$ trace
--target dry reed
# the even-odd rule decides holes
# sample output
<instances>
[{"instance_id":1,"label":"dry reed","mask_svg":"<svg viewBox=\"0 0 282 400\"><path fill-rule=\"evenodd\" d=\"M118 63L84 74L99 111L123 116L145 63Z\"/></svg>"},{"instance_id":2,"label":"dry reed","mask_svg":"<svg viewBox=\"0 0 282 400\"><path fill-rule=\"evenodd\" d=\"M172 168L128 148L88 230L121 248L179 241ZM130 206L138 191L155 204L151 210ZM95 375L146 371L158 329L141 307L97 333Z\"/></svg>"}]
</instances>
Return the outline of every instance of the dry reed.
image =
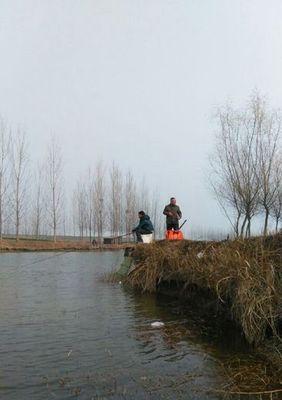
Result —
<instances>
[{"instance_id":1,"label":"dry reed","mask_svg":"<svg viewBox=\"0 0 282 400\"><path fill-rule=\"evenodd\" d=\"M162 241L147 245L137 246L133 253L135 268L127 278L127 283L136 288L146 291L154 292L162 282L175 282L184 290L191 285L198 288L207 290L229 309L232 317L241 328L248 342L257 345L264 339L268 330L280 340L277 330L278 321L281 319L282 301L282 234L271 237L221 242L195 242L191 241L173 242Z\"/></svg>"}]
</instances>

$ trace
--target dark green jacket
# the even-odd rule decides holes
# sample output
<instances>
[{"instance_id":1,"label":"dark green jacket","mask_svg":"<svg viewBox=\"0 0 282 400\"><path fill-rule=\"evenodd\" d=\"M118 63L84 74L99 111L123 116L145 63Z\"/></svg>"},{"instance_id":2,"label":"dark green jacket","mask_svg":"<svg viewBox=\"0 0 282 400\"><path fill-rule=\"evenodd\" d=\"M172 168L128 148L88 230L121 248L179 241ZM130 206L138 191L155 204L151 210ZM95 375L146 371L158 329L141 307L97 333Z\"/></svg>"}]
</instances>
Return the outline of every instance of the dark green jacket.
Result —
<instances>
[{"instance_id":1,"label":"dark green jacket","mask_svg":"<svg viewBox=\"0 0 282 400\"><path fill-rule=\"evenodd\" d=\"M148 233L152 233L154 230L154 228L149 216L148 215L144 215L146 216L140 218L138 226L134 229L133 230L133 231L140 230L147 231Z\"/></svg>"},{"instance_id":2,"label":"dark green jacket","mask_svg":"<svg viewBox=\"0 0 282 400\"><path fill-rule=\"evenodd\" d=\"M173 205L169 204L165 206L163 213L166 217L168 223L172 223L177 221L182 218L182 213L178 205ZM169 212L172 212L173 214L173 216L168 215Z\"/></svg>"}]
</instances>

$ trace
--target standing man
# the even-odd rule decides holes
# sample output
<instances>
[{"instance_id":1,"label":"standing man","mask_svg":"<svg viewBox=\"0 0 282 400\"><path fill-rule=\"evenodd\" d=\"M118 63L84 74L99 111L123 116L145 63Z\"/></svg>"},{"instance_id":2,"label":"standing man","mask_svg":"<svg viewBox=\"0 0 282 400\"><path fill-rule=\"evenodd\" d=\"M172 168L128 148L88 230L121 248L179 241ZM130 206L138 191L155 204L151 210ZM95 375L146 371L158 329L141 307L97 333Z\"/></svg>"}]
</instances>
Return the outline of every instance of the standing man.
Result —
<instances>
[{"instance_id":1,"label":"standing man","mask_svg":"<svg viewBox=\"0 0 282 400\"><path fill-rule=\"evenodd\" d=\"M176 200L173 196L170 200L170 204L166 205L164 209L163 214L166 215L166 220L167 230L179 230L179 221L182 217L182 215L181 211L179 207L176 203Z\"/></svg>"}]
</instances>

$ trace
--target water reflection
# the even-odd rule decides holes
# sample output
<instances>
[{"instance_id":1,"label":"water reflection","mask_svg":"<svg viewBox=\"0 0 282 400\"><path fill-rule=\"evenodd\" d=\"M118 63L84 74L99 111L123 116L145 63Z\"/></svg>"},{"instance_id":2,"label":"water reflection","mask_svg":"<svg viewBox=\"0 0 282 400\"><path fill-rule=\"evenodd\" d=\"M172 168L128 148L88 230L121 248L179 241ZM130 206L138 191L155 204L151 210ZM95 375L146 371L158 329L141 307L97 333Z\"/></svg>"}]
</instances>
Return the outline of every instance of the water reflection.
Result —
<instances>
[{"instance_id":1,"label":"water reflection","mask_svg":"<svg viewBox=\"0 0 282 400\"><path fill-rule=\"evenodd\" d=\"M208 327L190 312L177 303L166 298L147 295L139 295L125 289L120 285L112 285L102 282L100 277L119 263L122 253L107 252L103 253L70 253L56 257L49 253L37 254L24 253L0 255L0 319L1 323L0 372L0 399L70 399L76 397L80 399L201 399L218 399L220 395L206 390L222 385L227 379L220 363L222 357L232 356L234 350L223 348L206 334ZM151 328L151 321L162 320L166 325L160 329Z\"/></svg>"}]
</instances>

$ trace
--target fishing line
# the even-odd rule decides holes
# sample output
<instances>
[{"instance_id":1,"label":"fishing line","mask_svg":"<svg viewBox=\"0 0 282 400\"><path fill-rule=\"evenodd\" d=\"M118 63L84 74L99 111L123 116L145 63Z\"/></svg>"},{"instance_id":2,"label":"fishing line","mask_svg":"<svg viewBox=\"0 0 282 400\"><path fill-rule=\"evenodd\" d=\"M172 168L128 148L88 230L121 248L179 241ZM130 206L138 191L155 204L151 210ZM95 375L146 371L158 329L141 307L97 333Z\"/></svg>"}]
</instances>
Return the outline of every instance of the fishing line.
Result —
<instances>
[{"instance_id":1,"label":"fishing line","mask_svg":"<svg viewBox=\"0 0 282 400\"><path fill-rule=\"evenodd\" d=\"M69 250L67 251L61 252L54 255L37 260L36 260L32 262L20 265L21 268L28 266L34 265L48 260L51 259L62 256L73 251L74 250Z\"/></svg>"}]
</instances>

